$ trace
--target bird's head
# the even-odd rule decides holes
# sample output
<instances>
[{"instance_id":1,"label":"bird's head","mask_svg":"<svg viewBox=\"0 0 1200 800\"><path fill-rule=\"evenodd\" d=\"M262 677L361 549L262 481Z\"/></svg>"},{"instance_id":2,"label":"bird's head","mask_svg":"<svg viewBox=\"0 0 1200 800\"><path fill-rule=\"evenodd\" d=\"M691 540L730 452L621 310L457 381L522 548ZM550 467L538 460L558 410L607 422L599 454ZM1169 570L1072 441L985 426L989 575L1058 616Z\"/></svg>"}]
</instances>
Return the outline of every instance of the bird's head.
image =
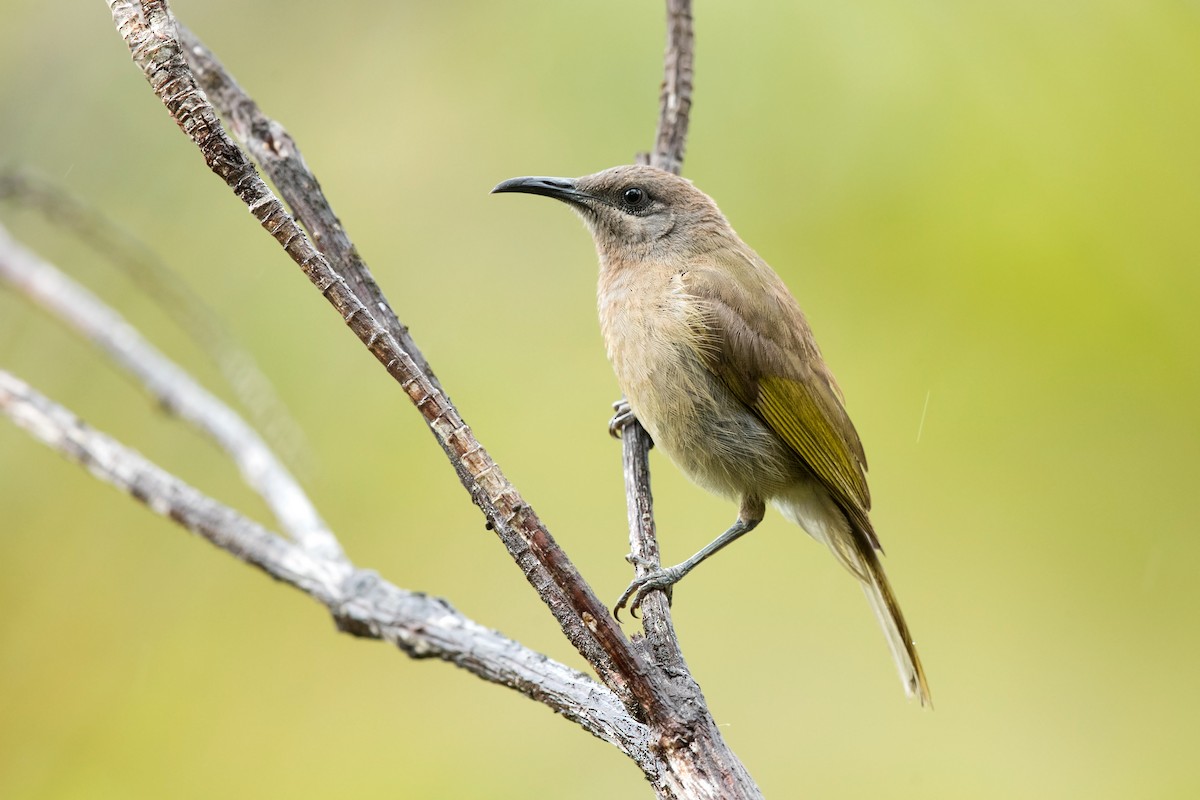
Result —
<instances>
[{"instance_id":1,"label":"bird's head","mask_svg":"<svg viewBox=\"0 0 1200 800\"><path fill-rule=\"evenodd\" d=\"M723 233L728 230L728 224L711 198L682 177L650 166L629 165L616 167L578 178L522 177L504 181L492 189L493 193L518 192L548 196L565 202L581 216L591 231L603 260L637 260L692 250L701 234Z\"/></svg>"}]
</instances>

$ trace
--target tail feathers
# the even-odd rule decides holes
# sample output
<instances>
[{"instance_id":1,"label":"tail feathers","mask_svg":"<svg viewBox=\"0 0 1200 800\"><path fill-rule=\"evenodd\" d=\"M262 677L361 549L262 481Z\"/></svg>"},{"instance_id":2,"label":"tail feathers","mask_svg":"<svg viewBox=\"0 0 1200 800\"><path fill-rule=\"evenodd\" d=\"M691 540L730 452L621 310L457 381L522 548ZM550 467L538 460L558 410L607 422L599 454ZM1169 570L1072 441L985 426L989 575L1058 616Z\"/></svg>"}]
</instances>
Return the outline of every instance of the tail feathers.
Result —
<instances>
[{"instance_id":1,"label":"tail feathers","mask_svg":"<svg viewBox=\"0 0 1200 800\"><path fill-rule=\"evenodd\" d=\"M809 483L798 487L794 494L774 500L783 514L798 524L815 539L826 544L840 563L859 580L886 636L906 692L909 697L917 696L922 706L931 706L931 698L924 672L911 635L886 576L875 545L877 541L863 512L853 517L837 507L829 495Z\"/></svg>"},{"instance_id":2,"label":"tail feathers","mask_svg":"<svg viewBox=\"0 0 1200 800\"><path fill-rule=\"evenodd\" d=\"M911 634L889 583L878 555L873 549L865 548L857 554L861 570L852 570L861 581L865 593L882 627L908 697L916 696L922 706L932 707L932 701L925 674Z\"/></svg>"}]
</instances>

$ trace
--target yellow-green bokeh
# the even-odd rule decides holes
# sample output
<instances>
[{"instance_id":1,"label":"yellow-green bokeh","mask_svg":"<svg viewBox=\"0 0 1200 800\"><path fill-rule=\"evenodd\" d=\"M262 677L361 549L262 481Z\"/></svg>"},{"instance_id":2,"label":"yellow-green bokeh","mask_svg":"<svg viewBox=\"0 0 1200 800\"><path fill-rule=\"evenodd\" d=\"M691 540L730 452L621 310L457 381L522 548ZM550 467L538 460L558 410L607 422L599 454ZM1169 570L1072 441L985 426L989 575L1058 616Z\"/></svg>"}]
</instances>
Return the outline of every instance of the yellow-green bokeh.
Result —
<instances>
[{"instance_id":1,"label":"yellow-green bokeh","mask_svg":"<svg viewBox=\"0 0 1200 800\"><path fill-rule=\"evenodd\" d=\"M682 642L723 730L769 797L1192 798L1200 791L1195 755L1200 627L1197 479L1200 475L1200 10L1186 1L698 3L695 108L685 173L717 198L739 232L786 278L808 312L870 454L876 525L929 673L937 711L906 705L868 605L826 552L777 517L688 579L674 595ZM487 196L496 181L519 174L581 174L629 160L652 140L663 33L658 3L180 3L173 8L299 141L352 236L472 426L602 595L614 599L628 578L618 448L603 432L614 388L594 321L594 258L586 235L563 207L536 198ZM0 419L0 796L7 798L281 796L646 797L638 772L612 750L531 702L439 663L413 663L387 646L337 635L319 608L116 494ZM63 6L8 0L0 40L0 164L32 167L120 219L183 273L262 363L308 437L307 487L355 560L403 586L445 596L472 617L574 665L578 661L473 508L405 398L204 165L145 86L99 1ZM0 364L206 491L267 521L264 510L205 441L161 414L89 347L0 289ZM135 286L27 211L4 207L0 219L18 236L95 289L215 389L216 372ZM688 484L657 454L654 485L666 558L682 558L727 525L734 509Z\"/></svg>"}]
</instances>

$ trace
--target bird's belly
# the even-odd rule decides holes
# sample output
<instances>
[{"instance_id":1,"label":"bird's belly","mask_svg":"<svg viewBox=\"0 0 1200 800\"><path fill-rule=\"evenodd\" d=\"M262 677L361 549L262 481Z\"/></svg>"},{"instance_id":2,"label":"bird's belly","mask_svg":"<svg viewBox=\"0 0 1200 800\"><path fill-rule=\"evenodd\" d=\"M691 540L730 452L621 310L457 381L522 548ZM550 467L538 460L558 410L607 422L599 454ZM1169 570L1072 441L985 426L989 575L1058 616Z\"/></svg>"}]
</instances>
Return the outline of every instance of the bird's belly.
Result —
<instances>
[{"instance_id":1,"label":"bird's belly","mask_svg":"<svg viewBox=\"0 0 1200 800\"><path fill-rule=\"evenodd\" d=\"M803 477L803 468L792 450L736 397L721 380L706 369L687 342L660 342L656 347L638 354L636 358L613 360L617 378L632 410L659 448L693 481L716 493L736 499L750 494L768 500L781 494Z\"/></svg>"}]
</instances>

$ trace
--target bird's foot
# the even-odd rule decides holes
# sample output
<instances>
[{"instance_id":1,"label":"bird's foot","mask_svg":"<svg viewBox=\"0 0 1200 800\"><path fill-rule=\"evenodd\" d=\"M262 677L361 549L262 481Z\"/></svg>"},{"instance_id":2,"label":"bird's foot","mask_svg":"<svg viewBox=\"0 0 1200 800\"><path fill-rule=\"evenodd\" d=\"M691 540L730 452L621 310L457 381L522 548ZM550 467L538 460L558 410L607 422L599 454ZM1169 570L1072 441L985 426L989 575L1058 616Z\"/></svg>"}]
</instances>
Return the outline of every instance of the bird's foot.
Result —
<instances>
[{"instance_id":1,"label":"bird's foot","mask_svg":"<svg viewBox=\"0 0 1200 800\"><path fill-rule=\"evenodd\" d=\"M614 609L614 618L618 620L621 609L628 605L632 616L636 617L638 609L649 592L661 590L665 593L669 604L672 599L672 586L681 580L686 572L681 566L662 568L645 559L631 554L625 558L631 563L651 570L646 574L634 579L621 595Z\"/></svg>"},{"instance_id":2,"label":"bird's foot","mask_svg":"<svg viewBox=\"0 0 1200 800\"><path fill-rule=\"evenodd\" d=\"M622 399L612 404L615 413L609 423L608 430L610 434L613 438L620 439L625 426L636 420L627 400Z\"/></svg>"}]
</instances>

